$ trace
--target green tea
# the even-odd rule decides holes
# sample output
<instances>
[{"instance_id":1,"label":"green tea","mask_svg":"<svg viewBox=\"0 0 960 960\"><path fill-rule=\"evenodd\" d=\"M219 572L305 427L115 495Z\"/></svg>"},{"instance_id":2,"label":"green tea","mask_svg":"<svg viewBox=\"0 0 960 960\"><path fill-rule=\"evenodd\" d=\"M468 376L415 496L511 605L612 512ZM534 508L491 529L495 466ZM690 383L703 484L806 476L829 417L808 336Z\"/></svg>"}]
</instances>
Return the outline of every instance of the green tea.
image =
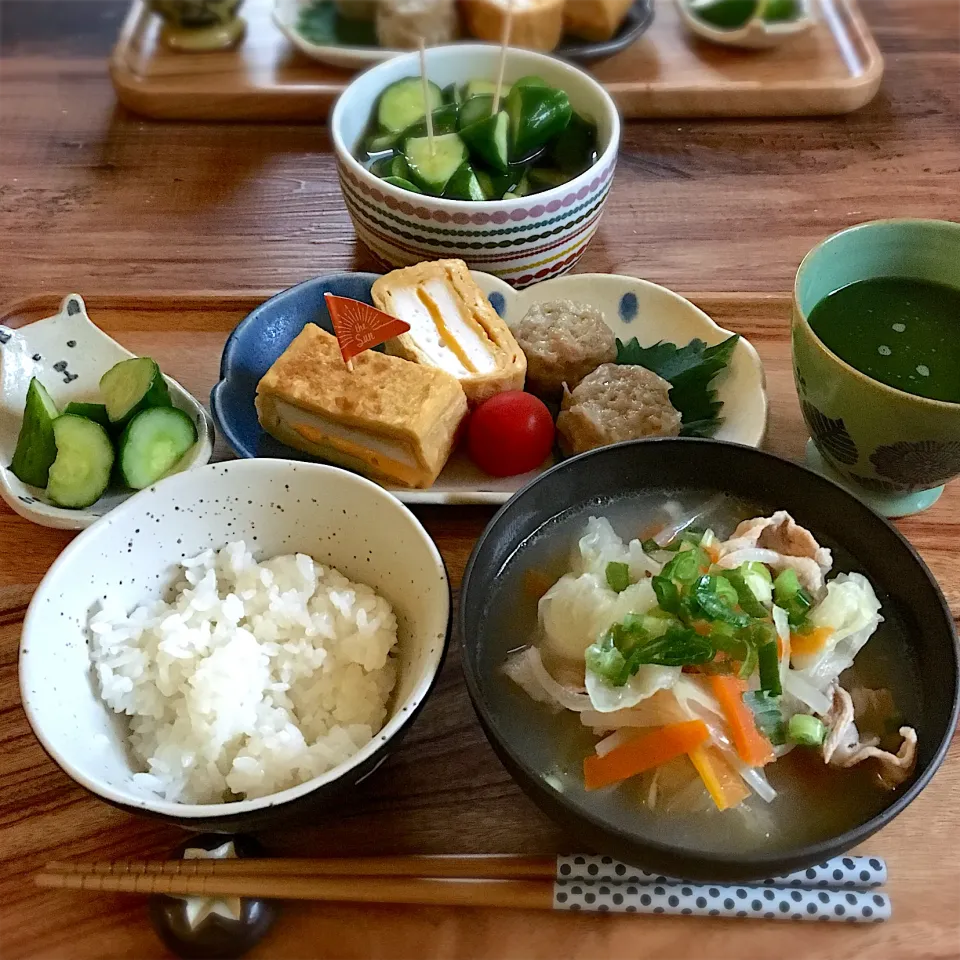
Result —
<instances>
[{"instance_id":1,"label":"green tea","mask_svg":"<svg viewBox=\"0 0 960 960\"><path fill-rule=\"evenodd\" d=\"M875 278L855 282L831 294L816 304L809 317L810 326L828 348L849 364L877 381L917 396L956 403L960 402L960 290L939 283L905 278Z\"/></svg>"}]
</instances>

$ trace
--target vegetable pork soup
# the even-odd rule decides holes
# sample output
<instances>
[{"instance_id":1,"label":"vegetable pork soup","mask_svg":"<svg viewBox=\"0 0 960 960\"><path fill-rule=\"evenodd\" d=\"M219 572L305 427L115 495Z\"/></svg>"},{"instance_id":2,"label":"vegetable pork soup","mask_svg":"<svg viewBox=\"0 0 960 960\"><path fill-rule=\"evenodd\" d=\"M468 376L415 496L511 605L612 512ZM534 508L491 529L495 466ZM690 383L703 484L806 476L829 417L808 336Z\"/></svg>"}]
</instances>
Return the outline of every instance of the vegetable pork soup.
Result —
<instances>
[{"instance_id":1,"label":"vegetable pork soup","mask_svg":"<svg viewBox=\"0 0 960 960\"><path fill-rule=\"evenodd\" d=\"M382 180L404 190L457 200L476 201L516 199L564 185L592 166L598 157L596 124L573 110L565 92L552 87L539 77L528 76L504 87L494 113L495 83L477 79L443 88L428 82L425 95L421 77L407 77L392 84L381 94L357 150L357 158ZM429 108L435 138L429 140L426 117Z\"/></svg>"},{"instance_id":2,"label":"vegetable pork soup","mask_svg":"<svg viewBox=\"0 0 960 960\"><path fill-rule=\"evenodd\" d=\"M757 506L709 493L662 492L579 507L550 522L520 546L494 585L478 639L484 687L492 709L526 764L540 772L575 805L623 830L646 832L662 842L709 853L774 852L829 838L864 822L888 805L913 775L917 735L909 725L911 710L920 702L917 671L905 641L904 623L890 598L879 597L854 558L820 543L783 511L766 518Z\"/></svg>"},{"instance_id":3,"label":"vegetable pork soup","mask_svg":"<svg viewBox=\"0 0 960 960\"><path fill-rule=\"evenodd\" d=\"M960 290L939 283L905 278L873 278L853 283L831 294L816 304L809 317L810 326L827 347L857 370L891 387L925 398L960 404Z\"/></svg>"}]
</instances>

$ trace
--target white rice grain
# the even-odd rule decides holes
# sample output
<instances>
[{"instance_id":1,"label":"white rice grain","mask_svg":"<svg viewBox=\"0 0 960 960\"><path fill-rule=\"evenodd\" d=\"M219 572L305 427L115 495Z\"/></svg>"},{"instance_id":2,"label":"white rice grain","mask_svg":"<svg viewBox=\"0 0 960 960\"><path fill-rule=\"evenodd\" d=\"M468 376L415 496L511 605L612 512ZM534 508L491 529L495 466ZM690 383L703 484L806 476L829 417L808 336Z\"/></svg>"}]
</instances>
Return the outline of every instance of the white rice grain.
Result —
<instances>
[{"instance_id":1,"label":"white rice grain","mask_svg":"<svg viewBox=\"0 0 960 960\"><path fill-rule=\"evenodd\" d=\"M116 712L130 716L130 747L145 769L130 778L137 789L175 801L209 803L264 796L311 779L343 763L373 738L386 719L386 706L396 681L397 622L389 603L371 589L302 554L280 556L258 563L242 541L186 559L170 601L139 606L129 614L108 601L90 618L91 658L103 700Z\"/></svg>"}]
</instances>

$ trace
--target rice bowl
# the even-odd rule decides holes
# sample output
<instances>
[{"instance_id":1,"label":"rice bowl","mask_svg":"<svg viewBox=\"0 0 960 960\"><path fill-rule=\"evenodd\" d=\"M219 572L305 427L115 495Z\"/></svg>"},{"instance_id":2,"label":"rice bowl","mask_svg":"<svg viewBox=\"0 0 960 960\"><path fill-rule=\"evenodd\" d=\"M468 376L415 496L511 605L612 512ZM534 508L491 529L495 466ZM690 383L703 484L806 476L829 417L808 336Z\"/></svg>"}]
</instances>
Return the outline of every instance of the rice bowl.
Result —
<instances>
[{"instance_id":1,"label":"rice bowl","mask_svg":"<svg viewBox=\"0 0 960 960\"><path fill-rule=\"evenodd\" d=\"M35 594L24 622L20 658L20 694L31 726L51 758L77 782L111 804L199 829L254 829L325 804L349 791L381 764L403 736L431 690L445 653L450 623L450 589L441 557L428 534L409 510L376 485L353 474L328 466L267 459L218 464L168 479L134 497L78 537L54 563ZM149 767L145 753L171 764L174 754L155 750L157 737L176 713L166 698L183 683L200 685L212 656L205 654L190 668L169 672L174 651L185 654L196 641L175 618L157 635L158 616L184 618L163 608L195 588L183 574L188 568L202 584L219 550L242 541L249 552L233 545L220 558L217 599L205 586L201 603L212 602L228 623L244 604L238 625L259 623L256 656L272 662L262 685L216 679L221 697L254 704L241 724L233 708L219 711L228 728L202 741L218 773L164 778L161 764ZM304 560L284 560L279 597L304 577L309 557L324 569L316 579L330 588L280 604L269 618L256 611L255 596L233 602L235 576L249 576L299 553ZM169 650L163 712L158 699L143 712L164 715L140 722L139 742L131 742L131 716L119 715L102 700L105 692L125 711L146 652L157 653L162 639ZM297 727L305 743L275 766L257 768L258 735L280 733L295 745ZM191 686L197 711L182 708L180 733L190 738L212 724L206 696ZM329 677L338 694L324 699L322 667L313 671L320 684L303 684L291 675L310 661L331 658L340 666ZM352 630L323 632L336 594L348 593L338 576L349 579L357 599L336 613ZM312 654L288 622L280 644L269 630L300 615L302 635L314 629ZM366 694L344 693L348 675L367 676ZM150 667L137 695L145 694L162 674ZM174 739L166 745L176 750L201 744L199 739ZM202 610L187 625L214 632ZM317 687L321 710L302 692ZM130 672L122 665L123 658L142 659ZM275 759L282 744L275 739L269 750ZM363 626L382 621L362 639ZM291 726L278 723L286 711ZM224 570L232 564L245 574Z\"/></svg>"}]
</instances>

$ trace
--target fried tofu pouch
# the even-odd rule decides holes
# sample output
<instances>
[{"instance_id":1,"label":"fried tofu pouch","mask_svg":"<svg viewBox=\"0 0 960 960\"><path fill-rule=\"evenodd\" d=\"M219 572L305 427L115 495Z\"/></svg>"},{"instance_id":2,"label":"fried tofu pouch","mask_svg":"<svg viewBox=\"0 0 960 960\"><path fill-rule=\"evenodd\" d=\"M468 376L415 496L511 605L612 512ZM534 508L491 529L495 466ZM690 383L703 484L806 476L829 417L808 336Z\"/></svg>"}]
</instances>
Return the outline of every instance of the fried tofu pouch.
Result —
<instances>
[{"instance_id":1,"label":"fried tofu pouch","mask_svg":"<svg viewBox=\"0 0 960 960\"><path fill-rule=\"evenodd\" d=\"M507 325L491 305L462 260L450 259L419 264L392 272L375 281L372 290L373 303L381 310L406 322L411 330L385 344L387 352L418 364L442 370L458 379L471 405L476 405L501 392L523 389L527 367L525 355Z\"/></svg>"},{"instance_id":2,"label":"fried tofu pouch","mask_svg":"<svg viewBox=\"0 0 960 960\"><path fill-rule=\"evenodd\" d=\"M564 33L592 42L603 42L612 39L619 29L634 0L566 0L563 13Z\"/></svg>"},{"instance_id":3,"label":"fried tofu pouch","mask_svg":"<svg viewBox=\"0 0 960 960\"><path fill-rule=\"evenodd\" d=\"M448 460L467 410L466 396L456 378L437 368L420 365L368 349L353 359L353 372L347 371L335 337L313 324L308 324L262 378L257 389L256 406L260 423L267 433L291 447L356 471L383 484L415 488L431 487Z\"/></svg>"}]
</instances>

